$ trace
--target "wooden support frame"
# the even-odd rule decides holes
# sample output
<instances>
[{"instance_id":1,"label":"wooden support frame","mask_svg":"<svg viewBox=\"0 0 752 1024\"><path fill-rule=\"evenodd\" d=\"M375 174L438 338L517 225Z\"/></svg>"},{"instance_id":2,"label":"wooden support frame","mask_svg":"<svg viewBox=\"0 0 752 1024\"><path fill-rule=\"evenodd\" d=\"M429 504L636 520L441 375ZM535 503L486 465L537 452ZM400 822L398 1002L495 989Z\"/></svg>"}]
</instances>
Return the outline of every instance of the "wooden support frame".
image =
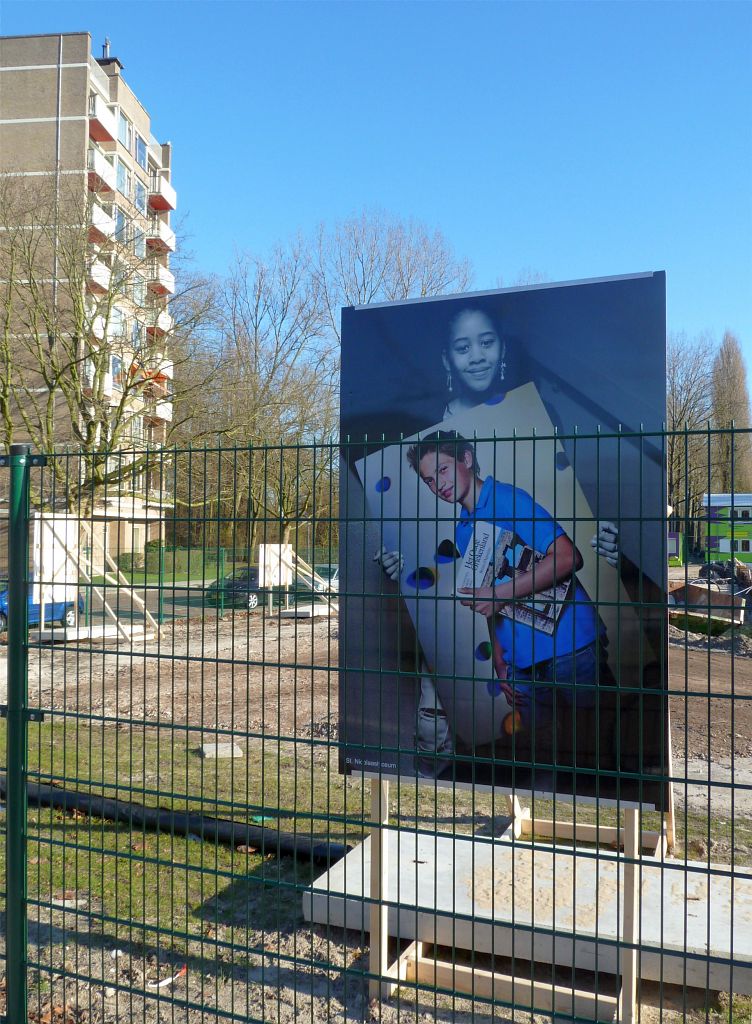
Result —
<instances>
[{"instance_id":1,"label":"wooden support frame","mask_svg":"<svg viewBox=\"0 0 752 1024\"><path fill-rule=\"evenodd\" d=\"M464 994L514 1003L518 1007L543 1012L572 1012L580 1018L619 1020L620 1024L636 1024L638 1019L637 994L639 971L639 898L643 849L653 856L663 856L666 832L639 831L639 808L624 808L624 827L546 821L531 818L529 810L522 808L516 796L509 796L513 836L519 838L534 834L600 843L617 843L623 850L623 906L621 940L624 945L620 960L621 986L619 996L614 996L528 979L439 960L424 955L424 942L414 940L390 964L387 892L389 869L388 847L389 781L371 778L371 812L370 915L369 994L371 999L387 999L403 981L451 988Z\"/></svg>"},{"instance_id":2,"label":"wooden support frame","mask_svg":"<svg viewBox=\"0 0 752 1024\"><path fill-rule=\"evenodd\" d=\"M105 561L112 571L109 573L105 570L103 574L106 581L127 590L131 599L143 612L146 620L159 636L160 632L159 624L149 611L144 600L136 593L132 584L122 572L104 544L94 535L94 531L89 529L88 524L84 524L89 537L93 551L95 541L102 553ZM93 574L93 569L90 558L89 563L89 571Z\"/></svg>"}]
</instances>

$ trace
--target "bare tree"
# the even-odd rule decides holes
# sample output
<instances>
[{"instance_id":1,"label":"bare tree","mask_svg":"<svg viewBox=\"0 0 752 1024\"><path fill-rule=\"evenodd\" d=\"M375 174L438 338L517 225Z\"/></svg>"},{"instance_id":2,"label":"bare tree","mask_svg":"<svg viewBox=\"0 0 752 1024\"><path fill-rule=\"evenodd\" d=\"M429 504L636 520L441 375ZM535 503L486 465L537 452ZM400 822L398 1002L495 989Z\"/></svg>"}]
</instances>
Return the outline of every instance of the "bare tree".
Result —
<instances>
[{"instance_id":1,"label":"bare tree","mask_svg":"<svg viewBox=\"0 0 752 1024\"><path fill-rule=\"evenodd\" d=\"M708 426L712 408L712 368L716 347L712 338L705 333L691 340L683 332L670 335L667 351L667 425L669 432L667 441L668 501L673 510L672 517L674 525L684 533L691 547L697 547L700 542L700 522L702 515L702 496L710 487L710 458Z\"/></svg>"},{"instance_id":2,"label":"bare tree","mask_svg":"<svg viewBox=\"0 0 752 1024\"><path fill-rule=\"evenodd\" d=\"M713 437L713 485L715 490L723 493L735 491L742 492L752 490L752 448L750 444L750 405L745 363L739 342L733 333L726 331L712 365L712 415L714 427L720 430ZM733 426L737 429L734 433L729 429Z\"/></svg>"},{"instance_id":3,"label":"bare tree","mask_svg":"<svg viewBox=\"0 0 752 1024\"><path fill-rule=\"evenodd\" d=\"M216 436L241 448L218 453L217 459L205 461L206 473L216 477L203 485L209 501L222 508L233 523L232 537L216 541L253 546L258 538L258 524L273 521L281 525L281 537L267 535L268 541L287 540L295 526L309 522L317 509L314 499L320 492L324 463L315 442L331 440L336 424L336 345L329 331L316 280L306 247L298 239L287 246L279 246L266 260L246 253L240 256L219 291L220 326L219 371L213 386L195 406L189 427L194 433L211 423ZM181 493L180 500L188 501L189 495Z\"/></svg>"},{"instance_id":4,"label":"bare tree","mask_svg":"<svg viewBox=\"0 0 752 1024\"><path fill-rule=\"evenodd\" d=\"M471 285L472 273L469 261L456 258L448 241L439 229L432 229L417 221L405 221L380 211L360 213L329 228L323 225L319 229L314 254L315 274L330 328L339 341L341 307L381 301L391 301L464 291Z\"/></svg>"},{"instance_id":5,"label":"bare tree","mask_svg":"<svg viewBox=\"0 0 752 1024\"><path fill-rule=\"evenodd\" d=\"M0 369L0 428L4 445L26 438L42 451L53 453L68 445L81 454L81 472L71 473L53 459L52 473L65 473L68 503L92 505L105 486L135 481L149 465L149 444L164 445L170 434L169 418L157 414L171 402L170 385L177 357L190 359L192 334L208 314L198 281L189 278L175 317L148 288L156 268L137 220L117 222L111 212L78 184L62 185L51 175L41 179L7 176L0 183L0 263L5 269L2 282L2 365ZM130 456L114 459L111 454L117 448L130 448Z\"/></svg>"},{"instance_id":6,"label":"bare tree","mask_svg":"<svg viewBox=\"0 0 752 1024\"><path fill-rule=\"evenodd\" d=\"M455 258L441 232L380 213L365 213L329 228L320 227L313 244L297 237L265 257L243 253L236 260L226 279L217 286L217 302L221 318L220 341L196 359L219 362L213 383L190 401L190 418L180 426L182 437L203 436L211 429L219 439L237 446L207 458L193 451L177 461L180 468L191 464L192 498L187 489L187 469L180 474L178 502L187 508L198 488L217 523L211 543L253 547L264 530L268 541L291 539L293 532L305 526L307 535L330 536L331 525L314 521L314 516L334 520L336 511L335 462L331 445L337 426L339 341L339 310L344 305L431 295L467 288L470 278L469 264ZM280 537L270 535L270 523L275 522Z\"/></svg>"}]
</instances>

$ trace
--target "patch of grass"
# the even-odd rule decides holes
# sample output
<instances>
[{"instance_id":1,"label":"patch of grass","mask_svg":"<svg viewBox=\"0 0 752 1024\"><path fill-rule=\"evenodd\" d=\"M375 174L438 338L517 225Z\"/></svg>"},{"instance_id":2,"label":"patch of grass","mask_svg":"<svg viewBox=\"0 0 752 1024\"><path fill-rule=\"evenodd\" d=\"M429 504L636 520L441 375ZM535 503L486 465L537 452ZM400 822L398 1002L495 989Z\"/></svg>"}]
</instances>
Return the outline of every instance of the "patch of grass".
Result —
<instances>
[{"instance_id":1,"label":"patch of grass","mask_svg":"<svg viewBox=\"0 0 752 1024\"><path fill-rule=\"evenodd\" d=\"M245 948L259 942L259 931L273 936L292 932L301 920L301 893L324 869L319 865L230 848L193 838L153 832L82 815L67 815L49 808L29 808L29 888L31 920L66 922L70 941L81 941L69 902L79 900L99 943L149 947L166 944L176 955L196 955L197 942L206 958L243 960ZM33 776L84 792L246 822L256 815L270 817L281 829L322 840L355 844L364 837L370 812L368 788L359 778L338 775L335 748L310 741L248 739L244 759L204 760L197 752L201 739L198 734L109 723L99 725L69 716L30 726L29 763ZM424 786L405 781L393 787L392 822L410 828L490 836L500 833L508 822L506 799L500 794ZM737 815L735 821L699 814L679 815L676 856L750 864L752 822ZM531 806L536 817L572 820L571 804L538 800ZM617 809L580 805L577 820L616 825ZM643 828L658 829L659 815L644 814ZM716 1019L742 1022L745 1004L739 1009ZM5 760L5 731L0 734L0 757ZM737 856L731 849L731 842L747 851ZM0 872L5 851L0 850Z\"/></svg>"}]
</instances>

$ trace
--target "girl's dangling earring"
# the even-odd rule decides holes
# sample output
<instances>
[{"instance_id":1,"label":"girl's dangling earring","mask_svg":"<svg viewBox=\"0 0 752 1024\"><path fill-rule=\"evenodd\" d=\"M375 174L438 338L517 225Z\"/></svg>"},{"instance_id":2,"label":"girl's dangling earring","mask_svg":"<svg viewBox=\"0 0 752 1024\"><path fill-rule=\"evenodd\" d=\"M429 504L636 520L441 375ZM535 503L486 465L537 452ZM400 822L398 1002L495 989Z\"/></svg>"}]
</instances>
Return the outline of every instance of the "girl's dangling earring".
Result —
<instances>
[{"instance_id":1,"label":"girl's dangling earring","mask_svg":"<svg viewBox=\"0 0 752 1024\"><path fill-rule=\"evenodd\" d=\"M502 359L499 366L499 378L500 382L503 382L505 378L505 371L506 365L504 360Z\"/></svg>"},{"instance_id":2,"label":"girl's dangling earring","mask_svg":"<svg viewBox=\"0 0 752 1024\"><path fill-rule=\"evenodd\" d=\"M447 370L446 386L449 393L452 393L453 389L452 377L451 370Z\"/></svg>"}]
</instances>

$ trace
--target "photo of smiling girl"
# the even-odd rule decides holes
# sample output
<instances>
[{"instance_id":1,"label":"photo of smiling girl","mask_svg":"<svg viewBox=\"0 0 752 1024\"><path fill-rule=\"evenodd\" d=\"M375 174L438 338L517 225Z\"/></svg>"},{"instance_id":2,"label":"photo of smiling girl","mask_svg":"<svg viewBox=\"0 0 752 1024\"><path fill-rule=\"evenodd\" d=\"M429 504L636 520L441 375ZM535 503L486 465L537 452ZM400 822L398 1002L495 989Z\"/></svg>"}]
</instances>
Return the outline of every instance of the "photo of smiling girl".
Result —
<instances>
[{"instance_id":1,"label":"photo of smiling girl","mask_svg":"<svg viewBox=\"0 0 752 1024\"><path fill-rule=\"evenodd\" d=\"M440 354L446 374L447 397L443 420L485 403L491 404L504 395L506 342L501 338L489 315L477 308L467 308L460 311L450 322L447 341Z\"/></svg>"}]
</instances>

